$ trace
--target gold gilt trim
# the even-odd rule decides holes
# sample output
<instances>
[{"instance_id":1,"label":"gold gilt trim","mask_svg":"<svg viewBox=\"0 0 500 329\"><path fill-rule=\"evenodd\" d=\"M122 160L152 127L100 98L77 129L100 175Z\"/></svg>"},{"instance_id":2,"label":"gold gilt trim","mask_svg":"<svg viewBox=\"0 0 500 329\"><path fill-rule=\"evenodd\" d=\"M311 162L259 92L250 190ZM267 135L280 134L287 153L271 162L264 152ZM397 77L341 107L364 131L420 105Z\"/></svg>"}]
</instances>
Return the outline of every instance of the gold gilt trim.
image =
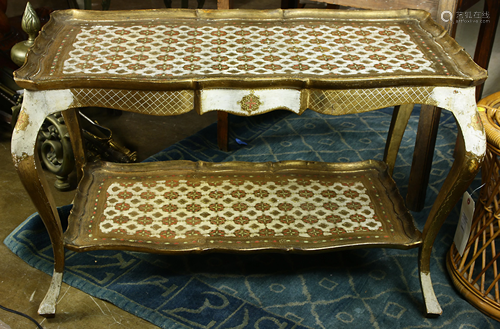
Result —
<instances>
[{"instance_id":1,"label":"gold gilt trim","mask_svg":"<svg viewBox=\"0 0 500 329\"><path fill-rule=\"evenodd\" d=\"M15 80L21 88L33 90L42 90L72 88L113 88L155 90L167 90L221 88L229 86L236 88L259 88L271 85L278 86L331 89L336 88L364 88L374 86L419 85L452 86L462 87L478 85L486 79L487 75L486 71L473 62L468 54L438 25L430 19L430 15L422 11L401 10L391 11L364 11L360 12L315 10L311 9L298 11L289 10L227 10L188 10L178 11L174 10L91 12L69 10L56 12L51 17L50 23L46 24L28 53L25 65L14 73ZM351 20L362 20L363 24L385 22L410 22L419 28L414 31L417 38L427 45L429 54L439 54L440 60L432 62L437 67L446 62L445 66L449 72L437 74L415 73L398 73L373 76L369 74L346 77L341 75L322 76L314 74L278 74L258 76L250 75L244 77L229 75L208 76L204 74L192 75L184 75L176 77L160 75L151 77L146 77L139 74L109 75L97 74L69 75L61 74L61 66L71 49L71 45L77 32L84 26L93 26L105 23L109 25L130 24L136 22L151 21L152 16L157 22L167 24L181 20L189 23L212 24L224 24L224 19L235 23L252 21L257 24L280 22L290 24L304 20L314 23L331 22L345 22Z\"/></svg>"},{"instance_id":2,"label":"gold gilt trim","mask_svg":"<svg viewBox=\"0 0 500 329\"><path fill-rule=\"evenodd\" d=\"M102 107L153 115L164 116L177 115L191 111L194 106L194 90L168 91L152 91L130 90L108 89L102 89L82 88L80 89L71 89L75 99L74 103L75 107Z\"/></svg>"}]
</instances>

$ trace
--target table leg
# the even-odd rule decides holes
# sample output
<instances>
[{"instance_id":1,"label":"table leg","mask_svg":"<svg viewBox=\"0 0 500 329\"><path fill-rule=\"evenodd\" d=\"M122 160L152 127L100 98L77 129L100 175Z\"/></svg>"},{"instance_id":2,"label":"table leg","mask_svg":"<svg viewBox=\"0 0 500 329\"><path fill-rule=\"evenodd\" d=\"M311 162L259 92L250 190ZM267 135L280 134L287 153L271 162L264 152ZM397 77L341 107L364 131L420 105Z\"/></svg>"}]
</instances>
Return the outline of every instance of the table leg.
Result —
<instances>
[{"instance_id":1,"label":"table leg","mask_svg":"<svg viewBox=\"0 0 500 329\"><path fill-rule=\"evenodd\" d=\"M406 203L409 210L416 211L421 211L425 204L426 191L429 180L437 135L441 112L439 108L427 105L422 105L418 127L410 175L409 182L408 193L406 197Z\"/></svg>"},{"instance_id":2,"label":"table leg","mask_svg":"<svg viewBox=\"0 0 500 329\"><path fill-rule=\"evenodd\" d=\"M21 181L34 204L49 234L54 254L54 273L49 290L39 308L39 314L44 316L51 317L55 315L55 309L64 270L65 258L62 227L55 203L36 151L36 143L39 130L47 115L66 109L73 103L73 96L68 90L51 92L33 92L25 91L22 108L12 136L12 156Z\"/></svg>"},{"instance_id":3,"label":"table leg","mask_svg":"<svg viewBox=\"0 0 500 329\"><path fill-rule=\"evenodd\" d=\"M228 113L226 112L221 111L217 111L217 136L218 146L220 150L228 152L228 127L229 123L228 118Z\"/></svg>"},{"instance_id":4,"label":"table leg","mask_svg":"<svg viewBox=\"0 0 500 329\"><path fill-rule=\"evenodd\" d=\"M423 231L423 243L420 249L419 256L419 272L420 280L425 306L425 312L428 317L432 317L440 315L442 311L435 295L430 274L430 262L432 250L432 246L439 230L446 219L450 211L459 200L476 175L480 164L478 160L473 156L466 152L462 146L456 157L449 174L446 179L428 217L434 219L427 221Z\"/></svg>"},{"instance_id":5,"label":"table leg","mask_svg":"<svg viewBox=\"0 0 500 329\"><path fill-rule=\"evenodd\" d=\"M232 9L233 7L233 0L217 0L217 9Z\"/></svg>"},{"instance_id":6,"label":"table leg","mask_svg":"<svg viewBox=\"0 0 500 329\"><path fill-rule=\"evenodd\" d=\"M387 163L388 167L388 174L392 176L397 158L397 156L402 139L413 109L413 104L407 104L399 106L395 106L389 130L385 148L383 161Z\"/></svg>"},{"instance_id":7,"label":"table leg","mask_svg":"<svg viewBox=\"0 0 500 329\"><path fill-rule=\"evenodd\" d=\"M85 151L83 142L83 138L79 122L79 112L76 108L61 112L68 130L69 135L75 159L75 165L77 173L77 182L79 182L83 175L83 166L86 161Z\"/></svg>"},{"instance_id":8,"label":"table leg","mask_svg":"<svg viewBox=\"0 0 500 329\"><path fill-rule=\"evenodd\" d=\"M478 172L486 151L486 137L477 110L475 99L475 87L460 89L455 89L447 87L437 87L433 93L434 104L444 109L448 109L453 112L459 128L459 141L455 150L455 160L431 209L422 234L423 241L419 253L419 275L427 316L431 317L440 315L442 311L434 292L430 272L430 263L432 251L432 247L440 228L455 205L459 200Z\"/></svg>"},{"instance_id":9,"label":"table leg","mask_svg":"<svg viewBox=\"0 0 500 329\"><path fill-rule=\"evenodd\" d=\"M39 309L39 314L45 316L50 317L55 315L55 306L61 283L65 260L64 256L63 235L62 227L60 221L53 198L42 170L41 164L36 151L30 156L14 157L14 159L19 176L26 190L30 196L47 229L51 241L54 254L54 274L50 288L45 298L42 302ZM16 129L19 135L23 135L20 129L23 123L24 109L23 109L15 129ZM15 154L19 144L13 141L12 146L13 154ZM36 140L32 140L31 143L34 150ZM37 127L33 126L30 128L37 131L41 124ZM26 131L31 127L27 126Z\"/></svg>"},{"instance_id":10,"label":"table leg","mask_svg":"<svg viewBox=\"0 0 500 329\"><path fill-rule=\"evenodd\" d=\"M488 13L489 15L488 23L483 23L481 24L474 55L474 61L482 67L487 69L489 64L493 47L493 44L500 16L500 3L496 0L485 0L484 7L482 13ZM476 99L478 102L481 98L484 84L481 84L476 87Z\"/></svg>"}]
</instances>

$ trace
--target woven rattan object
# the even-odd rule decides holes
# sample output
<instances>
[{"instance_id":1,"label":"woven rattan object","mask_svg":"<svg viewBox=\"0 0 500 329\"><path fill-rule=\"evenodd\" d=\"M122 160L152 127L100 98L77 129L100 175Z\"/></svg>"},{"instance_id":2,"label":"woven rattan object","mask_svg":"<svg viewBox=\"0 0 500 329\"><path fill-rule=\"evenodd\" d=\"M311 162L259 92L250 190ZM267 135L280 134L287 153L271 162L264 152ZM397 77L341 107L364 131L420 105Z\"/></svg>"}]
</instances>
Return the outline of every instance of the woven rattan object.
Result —
<instances>
[{"instance_id":1,"label":"woven rattan object","mask_svg":"<svg viewBox=\"0 0 500 329\"><path fill-rule=\"evenodd\" d=\"M500 260L500 147L500 91L478 102L478 105L487 136L487 153L482 169L482 181L484 185L481 190L481 194L474 213L470 236L463 255L461 257L454 243L450 249L447 259L447 267L455 286L467 300L481 311L500 322L500 273L498 267Z\"/></svg>"}]
</instances>

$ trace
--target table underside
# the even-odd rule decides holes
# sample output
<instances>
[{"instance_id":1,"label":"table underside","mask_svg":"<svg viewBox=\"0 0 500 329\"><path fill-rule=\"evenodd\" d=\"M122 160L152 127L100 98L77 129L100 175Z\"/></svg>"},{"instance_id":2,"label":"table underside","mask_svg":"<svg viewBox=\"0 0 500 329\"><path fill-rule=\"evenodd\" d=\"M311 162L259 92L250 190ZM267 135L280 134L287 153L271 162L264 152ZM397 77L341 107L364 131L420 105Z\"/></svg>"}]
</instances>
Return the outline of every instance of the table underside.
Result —
<instances>
[{"instance_id":1,"label":"table underside","mask_svg":"<svg viewBox=\"0 0 500 329\"><path fill-rule=\"evenodd\" d=\"M386 166L383 162L371 161L347 164L289 161L274 163L249 163L243 162L213 163L182 161L127 165L107 163L88 164L78 190L65 236L66 247L78 251L93 249L124 249L165 253L227 250L242 251L272 250L277 251L296 251L327 250L344 247L384 246L398 248L411 248L420 245L421 237L393 181L386 173Z\"/></svg>"}]
</instances>

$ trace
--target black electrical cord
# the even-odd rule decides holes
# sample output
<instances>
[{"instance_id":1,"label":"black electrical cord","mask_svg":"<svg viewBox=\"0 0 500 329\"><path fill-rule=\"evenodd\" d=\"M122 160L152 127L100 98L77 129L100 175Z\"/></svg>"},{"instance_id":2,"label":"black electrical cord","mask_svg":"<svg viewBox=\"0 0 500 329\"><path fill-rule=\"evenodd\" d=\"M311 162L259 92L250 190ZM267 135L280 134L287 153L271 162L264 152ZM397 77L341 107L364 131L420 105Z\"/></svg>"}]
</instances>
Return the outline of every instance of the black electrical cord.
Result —
<instances>
[{"instance_id":1,"label":"black electrical cord","mask_svg":"<svg viewBox=\"0 0 500 329\"><path fill-rule=\"evenodd\" d=\"M7 308L1 305L0 304L0 309L16 314L24 317L28 319L34 323L36 324L39 329L43 329L43 327L35 320L29 316L23 313Z\"/></svg>"}]
</instances>

